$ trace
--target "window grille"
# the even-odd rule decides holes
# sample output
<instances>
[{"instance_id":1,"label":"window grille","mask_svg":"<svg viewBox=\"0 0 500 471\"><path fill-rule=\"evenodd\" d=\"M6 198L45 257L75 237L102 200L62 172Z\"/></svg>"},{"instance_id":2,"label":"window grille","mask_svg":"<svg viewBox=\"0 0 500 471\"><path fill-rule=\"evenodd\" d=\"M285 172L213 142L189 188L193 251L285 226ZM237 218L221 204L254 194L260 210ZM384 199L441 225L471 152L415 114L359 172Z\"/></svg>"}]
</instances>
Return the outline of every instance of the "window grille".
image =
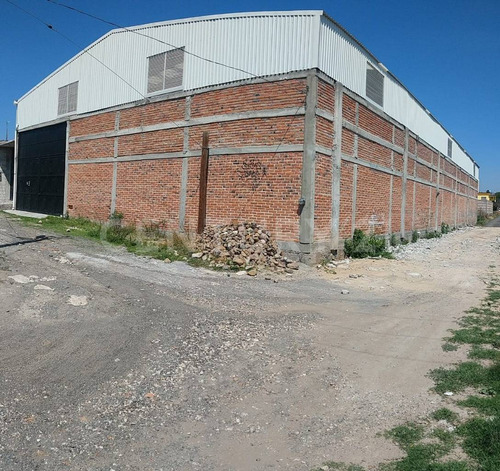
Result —
<instances>
[{"instance_id":1,"label":"window grille","mask_svg":"<svg viewBox=\"0 0 500 471\"><path fill-rule=\"evenodd\" d=\"M148 57L148 83L147 92L152 93L181 87L183 80L184 54L184 47L172 50Z\"/></svg>"},{"instance_id":2,"label":"window grille","mask_svg":"<svg viewBox=\"0 0 500 471\"><path fill-rule=\"evenodd\" d=\"M61 115L77 111L78 86L78 82L74 82L60 88L59 87L58 105L58 115Z\"/></svg>"},{"instance_id":3,"label":"window grille","mask_svg":"<svg viewBox=\"0 0 500 471\"><path fill-rule=\"evenodd\" d=\"M384 90L384 75L377 70L369 63L367 63L366 76L366 96L374 102L382 107L383 106Z\"/></svg>"}]
</instances>

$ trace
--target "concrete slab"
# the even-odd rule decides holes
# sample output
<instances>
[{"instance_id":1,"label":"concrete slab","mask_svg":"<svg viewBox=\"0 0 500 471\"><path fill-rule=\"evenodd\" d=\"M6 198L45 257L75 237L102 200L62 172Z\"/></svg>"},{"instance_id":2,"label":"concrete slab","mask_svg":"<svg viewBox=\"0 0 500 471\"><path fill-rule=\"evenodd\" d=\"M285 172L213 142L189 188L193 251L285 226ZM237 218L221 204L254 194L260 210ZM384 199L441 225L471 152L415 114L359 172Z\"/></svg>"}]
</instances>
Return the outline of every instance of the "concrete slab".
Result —
<instances>
[{"instance_id":1,"label":"concrete slab","mask_svg":"<svg viewBox=\"0 0 500 471\"><path fill-rule=\"evenodd\" d=\"M37 219L42 219L47 218L48 215L44 214L15 210L5 210L6 213L14 215L23 217L27 217Z\"/></svg>"}]
</instances>

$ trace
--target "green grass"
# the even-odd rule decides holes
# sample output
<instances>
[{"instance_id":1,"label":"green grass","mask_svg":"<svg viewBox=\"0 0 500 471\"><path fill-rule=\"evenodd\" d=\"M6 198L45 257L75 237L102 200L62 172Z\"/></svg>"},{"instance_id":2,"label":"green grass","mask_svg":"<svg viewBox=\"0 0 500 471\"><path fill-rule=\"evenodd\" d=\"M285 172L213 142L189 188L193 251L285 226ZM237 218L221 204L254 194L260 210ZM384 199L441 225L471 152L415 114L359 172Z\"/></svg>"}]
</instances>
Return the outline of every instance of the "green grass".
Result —
<instances>
[{"instance_id":1,"label":"green grass","mask_svg":"<svg viewBox=\"0 0 500 471\"><path fill-rule=\"evenodd\" d=\"M470 360L462 362L450 368L439 368L431 371L429 375L435 382L434 390L440 394L449 391L456 393L469 389L473 392L464 400L457 400L455 395L446 400L455 400L456 406L467 408L474 417L461 422L459 415L447 408L440 408L431 414L430 418L436 421L445 420L457 427L446 430L413 424L408 424L394 428L385 434L406 452L406 457L383 466L379 469L394 471L500 471L500 290L495 288L498 281L492 280L485 298L479 306L468 310L466 314L459 322L459 328L454 330L443 346L443 351L452 351L460 344L469 346L468 356ZM447 460L447 455L459 445L468 456L468 462Z\"/></svg>"},{"instance_id":2,"label":"green grass","mask_svg":"<svg viewBox=\"0 0 500 471\"><path fill-rule=\"evenodd\" d=\"M374 235L368 235L359 229L355 229L352 239L346 240L344 244L344 252L348 257L357 258L376 257L393 258L392 254L387 251L385 245L385 239Z\"/></svg>"},{"instance_id":3,"label":"green grass","mask_svg":"<svg viewBox=\"0 0 500 471\"><path fill-rule=\"evenodd\" d=\"M366 471L363 467L357 465L338 462L329 461L324 463L319 467L310 471L322 471L326 469L329 471Z\"/></svg>"},{"instance_id":4,"label":"green grass","mask_svg":"<svg viewBox=\"0 0 500 471\"><path fill-rule=\"evenodd\" d=\"M413 446L424 437L424 427L413 423L409 423L404 425L398 426L390 430L385 433L385 437L390 439L396 443L400 447L405 450L406 450Z\"/></svg>"},{"instance_id":5,"label":"green grass","mask_svg":"<svg viewBox=\"0 0 500 471\"><path fill-rule=\"evenodd\" d=\"M82 218L67 218L51 216L41 220L23 217L17 218L24 224L68 236L82 237L119 246L124 246L128 251L137 255L150 257L161 260L169 259L173 261L178 260L185 260L189 263L196 266L208 266L208 262L198 259L191 259L191 252L184 239L175 233L168 237L159 224L153 223L146 225L144 229L139 232L134 226L122 224L123 215L116 213L106 222L97 222Z\"/></svg>"},{"instance_id":6,"label":"green grass","mask_svg":"<svg viewBox=\"0 0 500 471\"><path fill-rule=\"evenodd\" d=\"M500 468L500 417L497 416L491 420L478 417L470 420L458 428L458 432L463 438L462 448L465 452L479 463L481 471L498 471Z\"/></svg>"},{"instance_id":7,"label":"green grass","mask_svg":"<svg viewBox=\"0 0 500 471\"><path fill-rule=\"evenodd\" d=\"M435 420L439 421L440 420L445 420L451 423L452 423L456 422L458 418L458 414L454 412L447 408L440 408L431 414L431 417Z\"/></svg>"}]
</instances>

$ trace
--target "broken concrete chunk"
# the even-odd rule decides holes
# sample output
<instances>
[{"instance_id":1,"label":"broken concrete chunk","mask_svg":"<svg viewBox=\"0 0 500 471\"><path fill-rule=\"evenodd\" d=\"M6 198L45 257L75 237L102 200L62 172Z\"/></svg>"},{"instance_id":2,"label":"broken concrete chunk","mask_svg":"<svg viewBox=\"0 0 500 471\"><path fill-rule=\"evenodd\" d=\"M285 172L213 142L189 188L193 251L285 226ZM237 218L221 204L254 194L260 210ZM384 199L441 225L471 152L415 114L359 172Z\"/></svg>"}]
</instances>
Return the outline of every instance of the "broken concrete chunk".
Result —
<instances>
[{"instance_id":1,"label":"broken concrete chunk","mask_svg":"<svg viewBox=\"0 0 500 471\"><path fill-rule=\"evenodd\" d=\"M54 289L48 286L40 284L38 284L34 286L35 291L36 290L39 290L54 291Z\"/></svg>"},{"instance_id":2,"label":"broken concrete chunk","mask_svg":"<svg viewBox=\"0 0 500 471\"><path fill-rule=\"evenodd\" d=\"M72 295L69 297L68 304L75 306L84 306L88 304L87 296L82 296Z\"/></svg>"}]
</instances>

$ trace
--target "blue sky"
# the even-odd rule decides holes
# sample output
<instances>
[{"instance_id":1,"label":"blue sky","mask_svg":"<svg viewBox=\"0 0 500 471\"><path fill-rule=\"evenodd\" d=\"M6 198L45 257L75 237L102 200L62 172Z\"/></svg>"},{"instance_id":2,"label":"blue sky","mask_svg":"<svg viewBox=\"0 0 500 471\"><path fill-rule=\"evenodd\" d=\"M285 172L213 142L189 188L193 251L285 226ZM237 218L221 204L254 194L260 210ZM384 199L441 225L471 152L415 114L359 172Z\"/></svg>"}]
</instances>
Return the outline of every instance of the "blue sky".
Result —
<instances>
[{"instance_id":1,"label":"blue sky","mask_svg":"<svg viewBox=\"0 0 500 471\"><path fill-rule=\"evenodd\" d=\"M438 119L480 165L480 186L482 190L500 191L500 167L499 163L500 135L500 90L498 78L500 74L500 0L494 0L370 0L344 0L321 2L309 2L294 0L268 2L255 0L251 3L234 1L198 1L168 2L164 0L104 0L91 2L83 0L59 0L65 3L125 26L185 17L232 12L307 9L323 9L357 38L406 85L409 89ZM13 102L80 50L108 31L111 27L43 0L10 0L52 25L75 42L76 46L4 0L0 0L1 67L0 72L0 139L5 138L5 121L9 121L9 137L14 135L15 109Z\"/></svg>"}]
</instances>

